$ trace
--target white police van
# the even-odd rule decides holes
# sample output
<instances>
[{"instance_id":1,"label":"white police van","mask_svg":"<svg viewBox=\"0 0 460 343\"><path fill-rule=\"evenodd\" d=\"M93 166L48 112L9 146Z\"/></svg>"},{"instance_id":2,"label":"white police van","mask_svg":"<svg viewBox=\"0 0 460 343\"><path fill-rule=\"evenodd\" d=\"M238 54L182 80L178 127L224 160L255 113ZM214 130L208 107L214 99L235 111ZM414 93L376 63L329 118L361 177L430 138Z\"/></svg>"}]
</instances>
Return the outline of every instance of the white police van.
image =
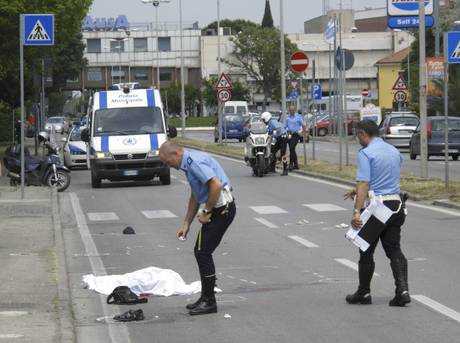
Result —
<instances>
[{"instance_id":1,"label":"white police van","mask_svg":"<svg viewBox=\"0 0 460 343\"><path fill-rule=\"evenodd\" d=\"M178 134L174 127L167 129L159 90L151 89L131 89L125 86L122 90L96 92L93 96L91 103L88 128L81 133L82 138L88 145L89 166L91 170L91 183L93 188L99 188L103 179L113 181L136 180L150 180L157 176L163 185L170 185L170 169L159 160L159 147L166 141L168 136L172 138Z\"/></svg>"}]
</instances>

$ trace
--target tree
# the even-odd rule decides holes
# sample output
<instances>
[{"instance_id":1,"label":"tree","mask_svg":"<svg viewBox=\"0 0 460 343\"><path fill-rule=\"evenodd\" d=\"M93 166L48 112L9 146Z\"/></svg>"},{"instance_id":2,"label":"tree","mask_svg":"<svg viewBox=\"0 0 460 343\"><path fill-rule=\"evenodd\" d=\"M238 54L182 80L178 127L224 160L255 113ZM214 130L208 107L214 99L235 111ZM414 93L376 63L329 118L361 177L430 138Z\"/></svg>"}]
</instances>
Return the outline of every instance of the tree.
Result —
<instances>
[{"instance_id":1,"label":"tree","mask_svg":"<svg viewBox=\"0 0 460 343\"><path fill-rule=\"evenodd\" d=\"M262 27L267 28L272 28L274 27L274 23L271 11L270 4L269 0L266 0L265 6L265 10L262 22Z\"/></svg>"},{"instance_id":2,"label":"tree","mask_svg":"<svg viewBox=\"0 0 460 343\"><path fill-rule=\"evenodd\" d=\"M254 80L261 89L267 102L268 98L275 98L279 99L281 82L280 73L280 31L274 28L265 28L259 26L247 29L231 39L234 44L234 49L229 58L224 62L229 65L240 70ZM287 60L291 55L298 48L285 36L285 54Z\"/></svg>"},{"instance_id":3,"label":"tree","mask_svg":"<svg viewBox=\"0 0 460 343\"><path fill-rule=\"evenodd\" d=\"M204 104L213 112L217 112L217 96L216 85L218 81L216 77L211 77L211 78L203 80L202 95L202 99ZM232 95L232 100L246 101L250 101L250 93L248 88L244 84L239 81L235 81L231 83L233 84Z\"/></svg>"},{"instance_id":4,"label":"tree","mask_svg":"<svg viewBox=\"0 0 460 343\"><path fill-rule=\"evenodd\" d=\"M162 88L161 92L164 99L164 103L168 105L168 112L172 114L177 114L181 113L181 82L175 82L167 86ZM185 109L187 113L193 113L196 109L199 102L200 93L198 88L188 83L185 87Z\"/></svg>"},{"instance_id":5,"label":"tree","mask_svg":"<svg viewBox=\"0 0 460 343\"><path fill-rule=\"evenodd\" d=\"M53 91L58 91L65 83L67 79L77 77L85 63L83 59L83 50L84 46L81 41L81 22L88 12L93 0L72 0L62 1L48 0L34 1L12 0L0 0L1 15L0 22L3 37L13 37L9 39L2 39L0 43L0 58L2 62L0 66L0 92L3 100L11 106L15 107L19 106L19 51L18 40L13 38L18 37L19 27L19 17L21 13L55 13L55 47L25 47L25 81L26 99L36 98L38 90L33 87L34 73L39 74L41 70L41 58L50 57L53 62Z\"/></svg>"},{"instance_id":6,"label":"tree","mask_svg":"<svg viewBox=\"0 0 460 343\"><path fill-rule=\"evenodd\" d=\"M230 20L232 19L224 19L220 21L220 26L223 27L227 27L231 28L232 34L238 34L238 33L243 31L248 28L253 27L257 27L257 24L251 21L242 19ZM204 30L211 29L217 30L217 21L214 21L206 26Z\"/></svg>"}]
</instances>

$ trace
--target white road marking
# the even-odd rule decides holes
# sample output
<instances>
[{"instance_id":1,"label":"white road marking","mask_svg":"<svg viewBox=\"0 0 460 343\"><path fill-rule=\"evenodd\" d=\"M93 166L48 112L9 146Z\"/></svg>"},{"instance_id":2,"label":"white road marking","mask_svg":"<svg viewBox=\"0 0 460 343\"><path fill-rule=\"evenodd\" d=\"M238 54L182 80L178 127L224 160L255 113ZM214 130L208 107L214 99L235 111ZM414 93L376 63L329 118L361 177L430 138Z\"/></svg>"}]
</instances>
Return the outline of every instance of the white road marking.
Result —
<instances>
[{"instance_id":1,"label":"white road marking","mask_svg":"<svg viewBox=\"0 0 460 343\"><path fill-rule=\"evenodd\" d=\"M145 210L141 213L148 219L156 219L173 218L177 218L177 216L175 214L168 210Z\"/></svg>"},{"instance_id":2,"label":"white road marking","mask_svg":"<svg viewBox=\"0 0 460 343\"><path fill-rule=\"evenodd\" d=\"M445 306L438 302L430 298L423 295L412 295L411 297L417 301L434 310L460 323L460 313L446 306Z\"/></svg>"},{"instance_id":3,"label":"white road marking","mask_svg":"<svg viewBox=\"0 0 460 343\"><path fill-rule=\"evenodd\" d=\"M107 275L105 268L95 244L90 233L84 214L80 206L79 199L75 193L69 193L70 198L80 235L86 251L94 275L97 271L99 276ZM116 325L108 323L108 332L112 343L127 343L131 342L126 325L117 323ZM112 317L116 314L121 312L118 306L109 307L106 303L105 297L99 295L104 315Z\"/></svg>"},{"instance_id":4,"label":"white road marking","mask_svg":"<svg viewBox=\"0 0 460 343\"><path fill-rule=\"evenodd\" d=\"M279 207L275 206L250 206L250 208L259 214L283 214L288 213L287 211Z\"/></svg>"},{"instance_id":5,"label":"white road marking","mask_svg":"<svg viewBox=\"0 0 460 343\"><path fill-rule=\"evenodd\" d=\"M342 264L356 271L358 271L358 265L354 262L351 261L347 259L341 258L335 258L334 260L337 262ZM376 276L380 276L379 274L374 272L375 277Z\"/></svg>"},{"instance_id":6,"label":"white road marking","mask_svg":"<svg viewBox=\"0 0 460 343\"><path fill-rule=\"evenodd\" d=\"M334 182L308 176L298 174L294 173L289 173L289 176L292 177L309 181L323 184L327 185L346 190L351 190L352 186L342 184ZM408 201L406 204L410 206L426 209L436 212L447 214L454 216L460 216L460 211L451 209L445 209L437 206L433 206L416 203L412 201ZM241 164L245 164L244 161L233 158L231 158L214 154L210 155L226 160L232 161Z\"/></svg>"},{"instance_id":7,"label":"white road marking","mask_svg":"<svg viewBox=\"0 0 460 343\"><path fill-rule=\"evenodd\" d=\"M324 203L320 203L318 204L304 204L301 206L307 207L315 211L320 212L325 212L342 211L346 211L346 209L340 206L333 204Z\"/></svg>"},{"instance_id":8,"label":"white road marking","mask_svg":"<svg viewBox=\"0 0 460 343\"><path fill-rule=\"evenodd\" d=\"M89 212L88 214L87 212L88 219L91 221L115 221L119 220L119 218L116 213L112 212Z\"/></svg>"},{"instance_id":9,"label":"white road marking","mask_svg":"<svg viewBox=\"0 0 460 343\"><path fill-rule=\"evenodd\" d=\"M9 339L22 338L26 336L19 334L14 334L8 333L10 334L0 334L0 339Z\"/></svg>"},{"instance_id":10,"label":"white road marking","mask_svg":"<svg viewBox=\"0 0 460 343\"><path fill-rule=\"evenodd\" d=\"M254 218L255 220L264 225L268 227L269 228L274 229L278 228L278 226L263 218Z\"/></svg>"},{"instance_id":11,"label":"white road marking","mask_svg":"<svg viewBox=\"0 0 460 343\"><path fill-rule=\"evenodd\" d=\"M305 239L301 237L297 236L293 235L295 236L289 236L289 238L307 247L308 248L317 248L320 247L316 244Z\"/></svg>"},{"instance_id":12,"label":"white road marking","mask_svg":"<svg viewBox=\"0 0 460 343\"><path fill-rule=\"evenodd\" d=\"M26 311L1 311L0 313L0 317L17 317L26 315L29 313Z\"/></svg>"}]
</instances>

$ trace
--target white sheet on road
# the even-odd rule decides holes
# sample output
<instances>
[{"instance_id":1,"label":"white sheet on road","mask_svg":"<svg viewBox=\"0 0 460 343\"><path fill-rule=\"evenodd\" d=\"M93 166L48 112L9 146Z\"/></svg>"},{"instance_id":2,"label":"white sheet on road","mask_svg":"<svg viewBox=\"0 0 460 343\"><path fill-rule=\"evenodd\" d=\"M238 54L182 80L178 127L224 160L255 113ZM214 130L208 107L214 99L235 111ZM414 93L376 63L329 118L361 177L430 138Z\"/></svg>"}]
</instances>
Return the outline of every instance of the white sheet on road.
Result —
<instances>
[{"instance_id":1,"label":"white sheet on road","mask_svg":"<svg viewBox=\"0 0 460 343\"><path fill-rule=\"evenodd\" d=\"M119 286L128 286L136 295L145 294L158 296L187 295L198 293L201 291L201 282L197 281L187 284L178 273L170 269L165 269L154 267L150 267L121 275L116 275L96 276L92 274L84 275L83 278L84 287L105 295L110 295L115 288ZM215 292L222 292L216 287Z\"/></svg>"}]
</instances>

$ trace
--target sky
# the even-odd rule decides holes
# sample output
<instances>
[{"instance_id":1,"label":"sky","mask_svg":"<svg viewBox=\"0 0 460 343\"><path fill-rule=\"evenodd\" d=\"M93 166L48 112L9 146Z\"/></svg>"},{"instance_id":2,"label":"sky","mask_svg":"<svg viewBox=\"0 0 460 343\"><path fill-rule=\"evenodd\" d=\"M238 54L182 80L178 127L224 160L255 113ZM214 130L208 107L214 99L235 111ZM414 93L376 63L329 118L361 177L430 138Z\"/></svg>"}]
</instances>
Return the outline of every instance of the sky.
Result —
<instances>
[{"instance_id":1,"label":"sky","mask_svg":"<svg viewBox=\"0 0 460 343\"><path fill-rule=\"evenodd\" d=\"M154 10L152 5L143 4L141 0L94 0L89 14L96 17L115 17L121 14L125 14L130 22L145 22L154 20ZM322 0L284 0L285 18L285 31L289 33L298 33L303 32L303 22L307 20L322 14ZM265 0L220 0L221 6L221 18L227 18L234 19L239 18L251 20L257 22L261 22L264 12ZM182 0L183 8L183 22L199 22L200 28L217 19L217 0ZM179 22L178 7L179 0L171 0L170 3L160 5L160 22ZM356 9L361 9L365 6L378 7L386 7L386 0L342 0L344 6L348 7L352 6ZM272 12L276 26L279 26L279 0L270 0ZM329 0L331 6L337 5L341 0Z\"/></svg>"}]
</instances>

